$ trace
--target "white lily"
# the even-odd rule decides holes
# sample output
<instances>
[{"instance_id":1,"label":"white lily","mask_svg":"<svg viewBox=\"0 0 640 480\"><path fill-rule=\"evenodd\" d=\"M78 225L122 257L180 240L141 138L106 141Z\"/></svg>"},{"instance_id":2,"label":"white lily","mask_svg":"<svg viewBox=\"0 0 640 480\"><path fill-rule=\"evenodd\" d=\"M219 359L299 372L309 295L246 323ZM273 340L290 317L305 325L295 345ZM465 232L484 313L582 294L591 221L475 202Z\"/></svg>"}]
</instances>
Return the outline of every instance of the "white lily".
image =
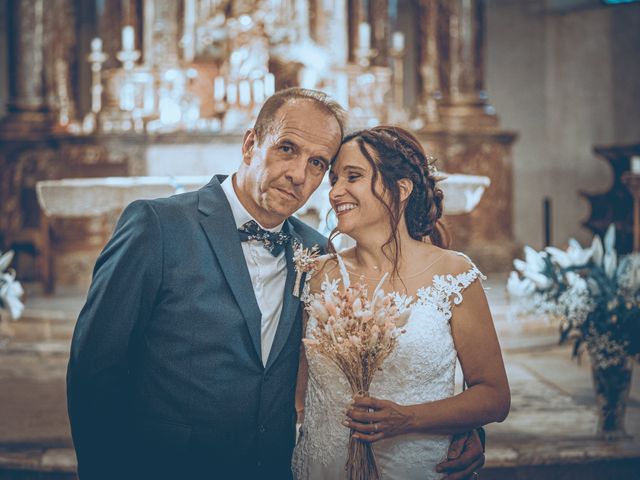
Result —
<instances>
[{"instance_id":1,"label":"white lily","mask_svg":"<svg viewBox=\"0 0 640 480\"><path fill-rule=\"evenodd\" d=\"M605 273L609 278L613 278L615 276L617 265L617 253L615 249L615 241L616 237L615 226L613 223L607 229L604 239L604 255L603 266Z\"/></svg>"},{"instance_id":2,"label":"white lily","mask_svg":"<svg viewBox=\"0 0 640 480\"><path fill-rule=\"evenodd\" d=\"M571 272L567 272L566 277L567 282L572 289L578 291L582 291L587 290L587 283L585 279L578 274L574 272L570 271Z\"/></svg>"},{"instance_id":3,"label":"white lily","mask_svg":"<svg viewBox=\"0 0 640 480\"><path fill-rule=\"evenodd\" d=\"M595 234L593 238L592 243L590 248L592 252L592 259L596 266L602 266L604 251L602 241L599 235Z\"/></svg>"},{"instance_id":4,"label":"white lily","mask_svg":"<svg viewBox=\"0 0 640 480\"><path fill-rule=\"evenodd\" d=\"M14 253L11 249L0 256L0 273L4 272L9 266L10 265L12 261L14 256Z\"/></svg>"},{"instance_id":5,"label":"white lily","mask_svg":"<svg viewBox=\"0 0 640 480\"><path fill-rule=\"evenodd\" d=\"M604 259L603 264L604 270L607 277L612 278L615 276L617 265L617 255L615 250L606 250L604 255Z\"/></svg>"},{"instance_id":6,"label":"white lily","mask_svg":"<svg viewBox=\"0 0 640 480\"><path fill-rule=\"evenodd\" d=\"M581 245L575 239L571 238L569 241L569 246L566 251L553 247L548 247L545 249L554 261L562 268L567 268L575 266L584 266L589 260L593 253L591 248L583 249Z\"/></svg>"},{"instance_id":7,"label":"white lily","mask_svg":"<svg viewBox=\"0 0 640 480\"><path fill-rule=\"evenodd\" d=\"M529 271L525 271L523 274L526 278L533 282L538 289L543 291L549 289L553 284L553 280L547 276L541 273Z\"/></svg>"},{"instance_id":8,"label":"white lily","mask_svg":"<svg viewBox=\"0 0 640 480\"><path fill-rule=\"evenodd\" d=\"M12 319L15 320L19 319L24 310L24 306L20 299L20 297L25 293L19 281L15 281L15 273L5 273L0 276L0 302L7 308Z\"/></svg>"},{"instance_id":9,"label":"white lily","mask_svg":"<svg viewBox=\"0 0 640 480\"><path fill-rule=\"evenodd\" d=\"M540 272L544 271L546 264L544 259L545 257L545 253L536 251L536 250L529 246L525 246L524 249L525 257L525 261L528 266L532 270L536 272Z\"/></svg>"},{"instance_id":10,"label":"white lily","mask_svg":"<svg viewBox=\"0 0 640 480\"><path fill-rule=\"evenodd\" d=\"M517 258L513 260L513 264L515 269L520 272L524 272L527 268L527 263L524 261Z\"/></svg>"},{"instance_id":11,"label":"white lily","mask_svg":"<svg viewBox=\"0 0 640 480\"><path fill-rule=\"evenodd\" d=\"M620 286L626 290L635 294L640 288L640 253L632 253L622 257L619 265L617 271L618 282Z\"/></svg>"},{"instance_id":12,"label":"white lily","mask_svg":"<svg viewBox=\"0 0 640 480\"><path fill-rule=\"evenodd\" d=\"M538 288L542 290L548 289L553 284L552 280L542 273L545 268L545 252L536 252L532 247L525 246L524 248L526 261L518 259L514 259L513 264L516 270L520 272L524 278L529 279Z\"/></svg>"},{"instance_id":13,"label":"white lily","mask_svg":"<svg viewBox=\"0 0 640 480\"><path fill-rule=\"evenodd\" d=\"M518 273L511 271L507 284L507 289L510 295L517 297L525 297L529 296L534 293L535 289L535 284L530 280L528 278L520 279Z\"/></svg>"},{"instance_id":14,"label":"white lily","mask_svg":"<svg viewBox=\"0 0 640 480\"><path fill-rule=\"evenodd\" d=\"M615 240L616 234L615 229L615 225L612 223L608 228L605 235L604 240L604 248L605 252L611 251L615 251Z\"/></svg>"}]
</instances>

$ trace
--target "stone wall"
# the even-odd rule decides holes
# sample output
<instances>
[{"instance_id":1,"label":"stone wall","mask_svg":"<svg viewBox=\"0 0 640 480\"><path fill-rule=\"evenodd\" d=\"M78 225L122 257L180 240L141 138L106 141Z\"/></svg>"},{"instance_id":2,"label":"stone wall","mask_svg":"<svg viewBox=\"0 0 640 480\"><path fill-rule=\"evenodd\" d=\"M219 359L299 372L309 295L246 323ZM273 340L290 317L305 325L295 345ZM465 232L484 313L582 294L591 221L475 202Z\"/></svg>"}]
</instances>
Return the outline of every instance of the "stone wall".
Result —
<instances>
[{"instance_id":1,"label":"stone wall","mask_svg":"<svg viewBox=\"0 0 640 480\"><path fill-rule=\"evenodd\" d=\"M640 5L601 6L565 11L549 10L543 1L489 0L487 6L486 84L490 100L495 106L503 126L520 133L514 148L514 232L517 240L539 247L543 244L542 203L545 196L551 197L553 210L552 243L563 246L571 235L586 243L592 234L580 224L589 217L589 203L578 195L578 190L597 192L609 190L612 175L604 162L592 153L593 145L630 144L640 142L640 63L637 52L640 44Z\"/></svg>"}]
</instances>

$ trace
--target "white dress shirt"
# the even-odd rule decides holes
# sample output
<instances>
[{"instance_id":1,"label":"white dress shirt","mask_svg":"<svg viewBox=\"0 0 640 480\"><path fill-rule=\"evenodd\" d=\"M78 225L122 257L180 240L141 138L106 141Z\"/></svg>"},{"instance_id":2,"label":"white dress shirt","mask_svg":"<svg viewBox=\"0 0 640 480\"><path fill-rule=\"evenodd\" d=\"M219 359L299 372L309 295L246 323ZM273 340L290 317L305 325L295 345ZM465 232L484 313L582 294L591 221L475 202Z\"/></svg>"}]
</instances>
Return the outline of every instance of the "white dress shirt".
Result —
<instances>
[{"instance_id":1,"label":"white dress shirt","mask_svg":"<svg viewBox=\"0 0 640 480\"><path fill-rule=\"evenodd\" d=\"M241 243L256 299L261 312L261 347L262 361L265 366L271 349L279 321L283 305L284 290L287 273L287 265L284 250L276 258L264 247L262 241L250 240ZM230 205L236 226L240 227L250 220L254 220L263 228L247 211L240 201L233 187L232 174L223 181L221 185ZM282 229L283 223L273 228L265 229L269 231L278 232Z\"/></svg>"}]
</instances>

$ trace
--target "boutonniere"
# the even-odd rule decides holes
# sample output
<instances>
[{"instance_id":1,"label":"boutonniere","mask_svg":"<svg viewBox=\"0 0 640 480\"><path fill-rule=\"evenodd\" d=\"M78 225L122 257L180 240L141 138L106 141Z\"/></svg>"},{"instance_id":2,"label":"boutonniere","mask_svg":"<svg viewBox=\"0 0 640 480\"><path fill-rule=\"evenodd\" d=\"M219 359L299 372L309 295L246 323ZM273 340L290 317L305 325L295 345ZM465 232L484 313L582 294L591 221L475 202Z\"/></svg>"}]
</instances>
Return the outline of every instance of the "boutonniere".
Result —
<instances>
[{"instance_id":1,"label":"boutonniere","mask_svg":"<svg viewBox=\"0 0 640 480\"><path fill-rule=\"evenodd\" d=\"M293 257L296 273L296 277L293 292L292 292L295 297L300 297L300 291L302 279L302 276L313 271L316 267L318 258L320 254L320 248L317 244L310 248L305 248L298 242L294 240L293 247Z\"/></svg>"}]
</instances>

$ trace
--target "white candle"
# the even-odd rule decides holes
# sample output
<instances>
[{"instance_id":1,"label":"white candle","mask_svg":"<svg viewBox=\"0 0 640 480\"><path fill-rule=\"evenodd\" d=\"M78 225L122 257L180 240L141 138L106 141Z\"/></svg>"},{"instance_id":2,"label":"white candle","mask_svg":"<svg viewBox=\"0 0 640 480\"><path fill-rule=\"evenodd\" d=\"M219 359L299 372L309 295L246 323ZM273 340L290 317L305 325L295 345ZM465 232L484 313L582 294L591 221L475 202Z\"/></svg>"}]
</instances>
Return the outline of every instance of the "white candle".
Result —
<instances>
[{"instance_id":1,"label":"white candle","mask_svg":"<svg viewBox=\"0 0 640 480\"><path fill-rule=\"evenodd\" d=\"M349 79L347 73L338 73L335 80L335 84L336 92L334 93L335 97L343 108L348 109L349 107Z\"/></svg>"},{"instance_id":2,"label":"white candle","mask_svg":"<svg viewBox=\"0 0 640 480\"><path fill-rule=\"evenodd\" d=\"M403 33L401 32L394 32L392 38L392 43L393 49L400 52L404 50L405 44L405 38Z\"/></svg>"},{"instance_id":3,"label":"white candle","mask_svg":"<svg viewBox=\"0 0 640 480\"><path fill-rule=\"evenodd\" d=\"M358 28L359 36L359 49L370 49L370 44L371 30L369 24L365 22L359 24L359 30Z\"/></svg>"},{"instance_id":4,"label":"white candle","mask_svg":"<svg viewBox=\"0 0 640 480\"><path fill-rule=\"evenodd\" d=\"M253 81L253 94L254 102L258 104L262 103L265 98L265 90L264 81L261 79L257 79Z\"/></svg>"},{"instance_id":5,"label":"white candle","mask_svg":"<svg viewBox=\"0 0 640 480\"><path fill-rule=\"evenodd\" d=\"M97 37L92 39L91 44L91 51L94 52L101 52L102 50L102 39Z\"/></svg>"},{"instance_id":6,"label":"white candle","mask_svg":"<svg viewBox=\"0 0 640 480\"><path fill-rule=\"evenodd\" d=\"M224 77L218 76L214 80L214 100L220 102L224 101L225 91L225 81Z\"/></svg>"},{"instance_id":7,"label":"white candle","mask_svg":"<svg viewBox=\"0 0 640 480\"><path fill-rule=\"evenodd\" d=\"M631 159L631 173L638 175L640 175L640 156L632 156Z\"/></svg>"},{"instance_id":8,"label":"white candle","mask_svg":"<svg viewBox=\"0 0 640 480\"><path fill-rule=\"evenodd\" d=\"M264 92L266 97L268 97L274 94L275 92L275 78L273 74L269 73L267 73L264 77Z\"/></svg>"},{"instance_id":9,"label":"white candle","mask_svg":"<svg viewBox=\"0 0 640 480\"><path fill-rule=\"evenodd\" d=\"M239 102L241 106L248 106L251 102L251 86L249 80L243 80L239 82Z\"/></svg>"},{"instance_id":10,"label":"white candle","mask_svg":"<svg viewBox=\"0 0 640 480\"><path fill-rule=\"evenodd\" d=\"M234 105L237 101L238 94L237 85L233 83L229 83L227 86L227 103L230 105Z\"/></svg>"},{"instance_id":11,"label":"white candle","mask_svg":"<svg viewBox=\"0 0 640 480\"><path fill-rule=\"evenodd\" d=\"M132 111L135 107L135 88L133 84L129 83L125 83L120 89L119 102L120 109L126 111Z\"/></svg>"},{"instance_id":12,"label":"white candle","mask_svg":"<svg viewBox=\"0 0 640 480\"><path fill-rule=\"evenodd\" d=\"M122 32L122 49L125 51L134 51L134 30L133 26L127 26L123 27Z\"/></svg>"}]
</instances>

